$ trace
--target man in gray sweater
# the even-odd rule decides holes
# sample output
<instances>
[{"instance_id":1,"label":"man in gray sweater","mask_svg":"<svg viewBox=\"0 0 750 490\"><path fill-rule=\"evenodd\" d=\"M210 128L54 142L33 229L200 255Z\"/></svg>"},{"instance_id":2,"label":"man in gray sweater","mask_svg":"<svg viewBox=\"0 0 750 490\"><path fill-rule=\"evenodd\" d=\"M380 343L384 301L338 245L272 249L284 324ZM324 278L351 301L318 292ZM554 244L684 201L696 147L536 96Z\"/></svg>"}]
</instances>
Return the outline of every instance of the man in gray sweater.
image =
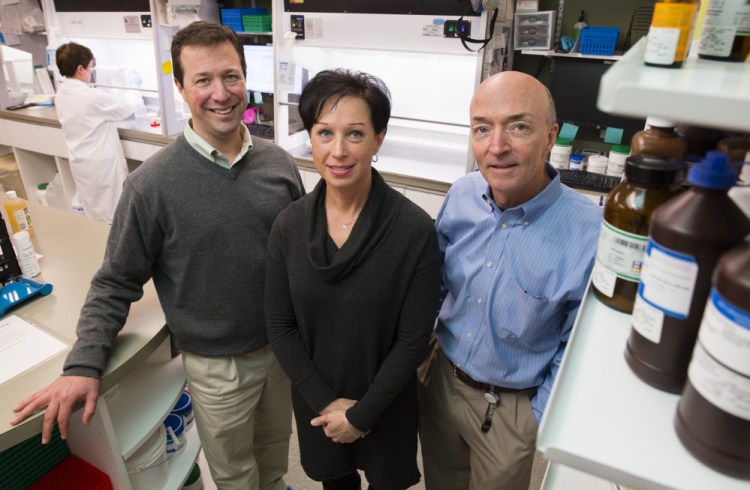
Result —
<instances>
[{"instance_id":1,"label":"man in gray sweater","mask_svg":"<svg viewBox=\"0 0 750 490\"><path fill-rule=\"evenodd\" d=\"M113 221L102 266L95 275L77 326L78 338L66 360L62 377L13 408L19 414L10 423L16 424L37 410L46 408L41 442L48 443L54 423L58 422L62 438L67 436L68 420L76 402L86 400L82 419L87 425L94 413L101 375L114 340L125 323L131 303L141 298L144 284L152 278L175 344L182 353L199 434L214 481L220 489L287 489L282 477L287 471L291 416L290 385L268 344L263 311L266 247L271 226L278 213L305 193L292 156L270 142L252 139L241 121L247 102L244 55L239 39L231 29L201 20L181 29L172 40L172 54L175 84L191 110L191 119L182 136L149 159L127 178Z\"/></svg>"}]
</instances>

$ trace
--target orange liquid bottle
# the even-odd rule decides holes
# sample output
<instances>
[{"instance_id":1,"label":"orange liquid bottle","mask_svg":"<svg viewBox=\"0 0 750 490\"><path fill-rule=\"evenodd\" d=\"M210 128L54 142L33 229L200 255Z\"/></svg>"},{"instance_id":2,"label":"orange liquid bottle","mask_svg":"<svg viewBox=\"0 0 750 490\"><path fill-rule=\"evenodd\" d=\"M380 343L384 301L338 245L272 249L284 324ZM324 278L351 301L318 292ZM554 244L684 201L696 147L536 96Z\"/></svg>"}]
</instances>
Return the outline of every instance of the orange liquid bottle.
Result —
<instances>
[{"instance_id":1,"label":"orange liquid bottle","mask_svg":"<svg viewBox=\"0 0 750 490\"><path fill-rule=\"evenodd\" d=\"M28 210L26 201L18 197L16 191L11 190L6 192L7 199L4 203L4 207L10 223L12 231L11 235L12 235L21 231L28 231L30 236L34 238L34 230Z\"/></svg>"}]
</instances>

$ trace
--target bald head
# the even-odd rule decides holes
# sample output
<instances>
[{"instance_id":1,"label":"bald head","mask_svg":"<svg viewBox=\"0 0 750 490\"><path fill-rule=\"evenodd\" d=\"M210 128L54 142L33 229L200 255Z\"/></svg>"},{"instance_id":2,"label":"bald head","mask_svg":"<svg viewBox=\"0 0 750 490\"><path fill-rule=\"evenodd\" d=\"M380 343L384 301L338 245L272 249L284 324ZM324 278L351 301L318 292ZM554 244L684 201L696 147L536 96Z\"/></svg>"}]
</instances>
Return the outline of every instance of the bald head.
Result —
<instances>
[{"instance_id":1,"label":"bald head","mask_svg":"<svg viewBox=\"0 0 750 490\"><path fill-rule=\"evenodd\" d=\"M502 209L507 209L527 201L543 190L551 179L545 168L545 159L554 144L558 128L555 118L554 104L546 87L534 78L523 72L501 72L483 81L474 94L470 108L471 144L477 166L490 187L496 204Z\"/></svg>"},{"instance_id":2,"label":"bald head","mask_svg":"<svg viewBox=\"0 0 750 490\"><path fill-rule=\"evenodd\" d=\"M495 94L504 93L511 97L525 98L536 103L531 104L543 112L546 123L550 126L556 122L556 113L553 98L547 87L533 77L525 73L516 71L504 71L487 78L480 85L473 96L471 106L471 112L474 113L476 103L486 97L491 97Z\"/></svg>"}]
</instances>

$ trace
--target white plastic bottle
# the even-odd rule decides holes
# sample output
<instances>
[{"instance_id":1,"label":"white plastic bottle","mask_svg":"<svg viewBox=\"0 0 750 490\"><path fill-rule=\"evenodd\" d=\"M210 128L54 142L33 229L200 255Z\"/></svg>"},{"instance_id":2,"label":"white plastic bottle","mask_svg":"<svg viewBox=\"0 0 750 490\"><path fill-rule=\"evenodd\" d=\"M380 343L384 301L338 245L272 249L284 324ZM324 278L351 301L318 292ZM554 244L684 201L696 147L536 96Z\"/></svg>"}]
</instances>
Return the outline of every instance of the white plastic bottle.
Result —
<instances>
[{"instance_id":1,"label":"white plastic bottle","mask_svg":"<svg viewBox=\"0 0 750 490\"><path fill-rule=\"evenodd\" d=\"M37 195L37 201L44 206L48 206L47 198L46 193L47 195L47 189L50 183L42 183L37 186L36 197Z\"/></svg>"},{"instance_id":2,"label":"white plastic bottle","mask_svg":"<svg viewBox=\"0 0 750 490\"><path fill-rule=\"evenodd\" d=\"M27 230L17 232L13 236L13 240L16 251L17 257L23 276L30 278L35 277L41 273L41 269L38 262L31 238Z\"/></svg>"},{"instance_id":3,"label":"white plastic bottle","mask_svg":"<svg viewBox=\"0 0 750 490\"><path fill-rule=\"evenodd\" d=\"M80 199L78 192L76 192L73 197L71 201L71 207L74 213L83 216L85 216L85 211Z\"/></svg>"}]
</instances>

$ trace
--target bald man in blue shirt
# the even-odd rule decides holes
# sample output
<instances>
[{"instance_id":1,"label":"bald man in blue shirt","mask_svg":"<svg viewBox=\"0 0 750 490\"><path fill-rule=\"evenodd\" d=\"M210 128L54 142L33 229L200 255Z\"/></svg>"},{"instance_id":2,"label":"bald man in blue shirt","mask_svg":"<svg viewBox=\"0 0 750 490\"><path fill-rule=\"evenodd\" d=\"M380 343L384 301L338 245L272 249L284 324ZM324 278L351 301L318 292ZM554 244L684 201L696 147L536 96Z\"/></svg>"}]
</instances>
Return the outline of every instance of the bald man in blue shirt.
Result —
<instances>
[{"instance_id":1,"label":"bald man in blue shirt","mask_svg":"<svg viewBox=\"0 0 750 490\"><path fill-rule=\"evenodd\" d=\"M558 133L553 99L544 84L521 72L503 72L486 79L476 91L470 107L472 148L479 171L464 175L450 188L436 222L444 264L444 298L435 329L439 350L428 380L420 386L420 433L427 490L528 489L535 450L536 434L593 265L602 213L592 201L560 183L559 174L545 161Z\"/></svg>"}]
</instances>

